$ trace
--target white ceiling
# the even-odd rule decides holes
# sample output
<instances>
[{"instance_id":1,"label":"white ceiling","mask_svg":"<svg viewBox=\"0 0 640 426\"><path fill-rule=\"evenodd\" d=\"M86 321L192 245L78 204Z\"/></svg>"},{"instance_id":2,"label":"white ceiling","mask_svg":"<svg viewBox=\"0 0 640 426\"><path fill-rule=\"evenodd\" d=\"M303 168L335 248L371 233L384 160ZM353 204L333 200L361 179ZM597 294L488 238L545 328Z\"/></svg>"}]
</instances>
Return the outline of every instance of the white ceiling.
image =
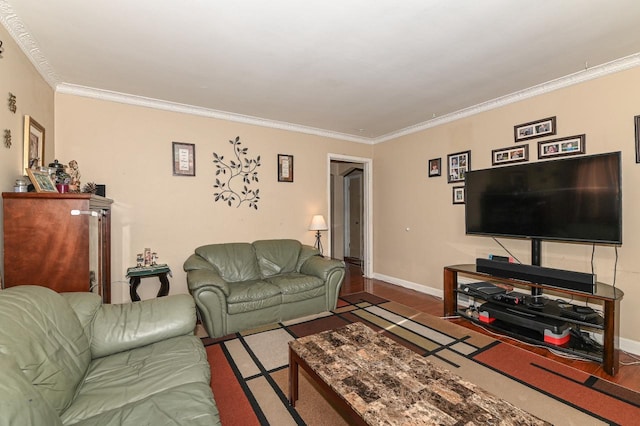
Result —
<instances>
[{"instance_id":1,"label":"white ceiling","mask_svg":"<svg viewBox=\"0 0 640 426\"><path fill-rule=\"evenodd\" d=\"M89 1L83 0L0 0L0 20L46 79L57 91L169 109L371 143L419 130L436 123L640 64L640 1L636 0L261 0L134 0Z\"/></svg>"}]
</instances>

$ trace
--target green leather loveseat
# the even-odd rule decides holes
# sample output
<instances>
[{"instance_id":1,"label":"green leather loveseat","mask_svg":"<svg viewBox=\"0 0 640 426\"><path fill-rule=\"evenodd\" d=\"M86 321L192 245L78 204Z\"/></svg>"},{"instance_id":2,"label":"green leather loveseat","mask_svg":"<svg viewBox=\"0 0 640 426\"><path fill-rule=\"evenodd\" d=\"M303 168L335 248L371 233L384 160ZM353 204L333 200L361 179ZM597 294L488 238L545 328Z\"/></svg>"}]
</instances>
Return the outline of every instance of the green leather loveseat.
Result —
<instances>
[{"instance_id":1,"label":"green leather loveseat","mask_svg":"<svg viewBox=\"0 0 640 426\"><path fill-rule=\"evenodd\" d=\"M192 297L185 294L119 305L103 305L99 296L92 293L58 293L41 286L19 286L0 291L0 425L22 426L89 425L111 426L172 425L220 425L219 417L210 386L210 370L202 343L193 333L195 326L195 307Z\"/></svg>"},{"instance_id":2,"label":"green leather loveseat","mask_svg":"<svg viewBox=\"0 0 640 426\"><path fill-rule=\"evenodd\" d=\"M328 259L321 256L319 251L296 240L281 239L256 241L252 243L230 243L206 245L197 248L184 264L189 289L195 300L204 326L211 337L218 337L263 325L270 324L335 309L339 291L345 276L345 264L341 261Z\"/></svg>"}]
</instances>

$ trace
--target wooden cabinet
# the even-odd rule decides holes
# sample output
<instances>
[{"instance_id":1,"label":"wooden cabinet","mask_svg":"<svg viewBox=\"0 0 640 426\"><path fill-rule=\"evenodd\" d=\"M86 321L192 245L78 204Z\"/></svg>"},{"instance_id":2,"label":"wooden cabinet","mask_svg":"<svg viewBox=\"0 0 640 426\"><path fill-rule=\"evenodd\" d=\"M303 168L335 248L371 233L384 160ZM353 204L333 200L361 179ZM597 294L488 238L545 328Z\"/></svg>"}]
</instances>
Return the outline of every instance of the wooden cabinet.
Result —
<instances>
[{"instance_id":1,"label":"wooden cabinet","mask_svg":"<svg viewBox=\"0 0 640 426\"><path fill-rule=\"evenodd\" d=\"M111 208L112 200L91 194L23 193L9 193L3 193L4 253L4 287L28 284L42 285L59 292L81 292L90 291L100 294L105 303L110 303L111 237Z\"/></svg>"}]
</instances>

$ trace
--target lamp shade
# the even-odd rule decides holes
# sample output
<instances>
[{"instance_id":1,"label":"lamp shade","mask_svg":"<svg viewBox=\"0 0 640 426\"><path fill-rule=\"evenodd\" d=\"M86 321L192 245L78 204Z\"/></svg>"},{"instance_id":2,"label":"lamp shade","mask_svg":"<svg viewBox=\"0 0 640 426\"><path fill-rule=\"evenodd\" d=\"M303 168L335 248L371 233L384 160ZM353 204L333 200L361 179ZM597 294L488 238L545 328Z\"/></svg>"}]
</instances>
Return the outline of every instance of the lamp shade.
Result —
<instances>
[{"instance_id":1,"label":"lamp shade","mask_svg":"<svg viewBox=\"0 0 640 426\"><path fill-rule=\"evenodd\" d=\"M314 215L311 222L309 226L309 230L314 231L321 231L328 230L328 228L324 218L323 215Z\"/></svg>"}]
</instances>

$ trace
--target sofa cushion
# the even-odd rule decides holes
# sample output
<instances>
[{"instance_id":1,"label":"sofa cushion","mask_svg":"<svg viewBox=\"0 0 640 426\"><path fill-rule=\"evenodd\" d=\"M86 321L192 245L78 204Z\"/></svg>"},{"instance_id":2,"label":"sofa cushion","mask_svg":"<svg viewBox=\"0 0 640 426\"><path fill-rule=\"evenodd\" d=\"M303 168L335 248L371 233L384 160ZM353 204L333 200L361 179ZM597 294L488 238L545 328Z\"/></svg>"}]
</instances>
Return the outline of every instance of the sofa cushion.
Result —
<instances>
[{"instance_id":1,"label":"sofa cushion","mask_svg":"<svg viewBox=\"0 0 640 426\"><path fill-rule=\"evenodd\" d=\"M296 271L298 264L298 260L302 245L299 241L283 239L281 240L264 240L256 241L252 244L255 249L255 253L262 277L268 277L288 273Z\"/></svg>"},{"instance_id":2,"label":"sofa cushion","mask_svg":"<svg viewBox=\"0 0 640 426\"><path fill-rule=\"evenodd\" d=\"M257 310L276 305L282 303L281 291L279 287L261 280L232 283L229 287L230 293L226 300L228 313L233 314Z\"/></svg>"},{"instance_id":3,"label":"sofa cushion","mask_svg":"<svg viewBox=\"0 0 640 426\"><path fill-rule=\"evenodd\" d=\"M296 273L292 273L288 274L280 275L266 278L266 281L278 287L283 295L287 295L305 292L312 289L321 287L324 288L324 281L317 277Z\"/></svg>"},{"instance_id":4,"label":"sofa cushion","mask_svg":"<svg viewBox=\"0 0 640 426\"><path fill-rule=\"evenodd\" d=\"M202 383L181 385L158 394L151 395L144 399L113 410L105 411L89 418L80 420L75 423L68 423L64 426L118 426L129 425L133 426L146 425L152 426L161 425L216 426L221 425L216 405L206 401L211 393L210 385Z\"/></svg>"},{"instance_id":5,"label":"sofa cushion","mask_svg":"<svg viewBox=\"0 0 640 426\"><path fill-rule=\"evenodd\" d=\"M215 244L203 246L196 248L195 253L205 259L215 267L222 278L226 281L231 283L257 279L261 278L253 246L249 243L228 243L224 244Z\"/></svg>"},{"instance_id":6,"label":"sofa cushion","mask_svg":"<svg viewBox=\"0 0 640 426\"><path fill-rule=\"evenodd\" d=\"M59 413L66 409L73 399L76 389L84 376L90 361L90 346L79 319L63 297L49 288L38 286L16 286L3 291L0 300L0 312L2 312L3 322L0 328L0 353L11 356L17 363L29 381L35 386L49 406Z\"/></svg>"},{"instance_id":7,"label":"sofa cushion","mask_svg":"<svg viewBox=\"0 0 640 426\"><path fill-rule=\"evenodd\" d=\"M118 411L122 410L123 414L130 413L138 402L153 401L152 397L188 384L200 383L209 387L210 373L205 350L199 338L192 336L180 336L149 345L94 360L90 365L85 379L80 388L76 400L61 416L63 424L73 424L98 415L119 416ZM189 411L189 400L175 397L181 402L180 410ZM213 398L210 389L207 398ZM156 424L145 421L139 424ZM126 424L136 424L130 422L128 418Z\"/></svg>"},{"instance_id":8,"label":"sofa cushion","mask_svg":"<svg viewBox=\"0 0 640 426\"><path fill-rule=\"evenodd\" d=\"M291 310L293 309L292 304L295 304L297 302L301 302L308 301L320 297L324 300L324 296L326 292L324 286L314 288L304 291L296 293L287 294L282 296L283 304L286 304L287 306L283 308L283 315L289 316ZM305 314L301 314L301 316Z\"/></svg>"},{"instance_id":9,"label":"sofa cushion","mask_svg":"<svg viewBox=\"0 0 640 426\"><path fill-rule=\"evenodd\" d=\"M92 417L80 420L75 423L68 423L64 426L118 426L128 425L135 426L145 425L152 426L160 425L217 426L221 425L216 405L206 401L211 393L210 385L202 383L181 385L158 394L151 395L144 399L113 410L102 412Z\"/></svg>"}]
</instances>

